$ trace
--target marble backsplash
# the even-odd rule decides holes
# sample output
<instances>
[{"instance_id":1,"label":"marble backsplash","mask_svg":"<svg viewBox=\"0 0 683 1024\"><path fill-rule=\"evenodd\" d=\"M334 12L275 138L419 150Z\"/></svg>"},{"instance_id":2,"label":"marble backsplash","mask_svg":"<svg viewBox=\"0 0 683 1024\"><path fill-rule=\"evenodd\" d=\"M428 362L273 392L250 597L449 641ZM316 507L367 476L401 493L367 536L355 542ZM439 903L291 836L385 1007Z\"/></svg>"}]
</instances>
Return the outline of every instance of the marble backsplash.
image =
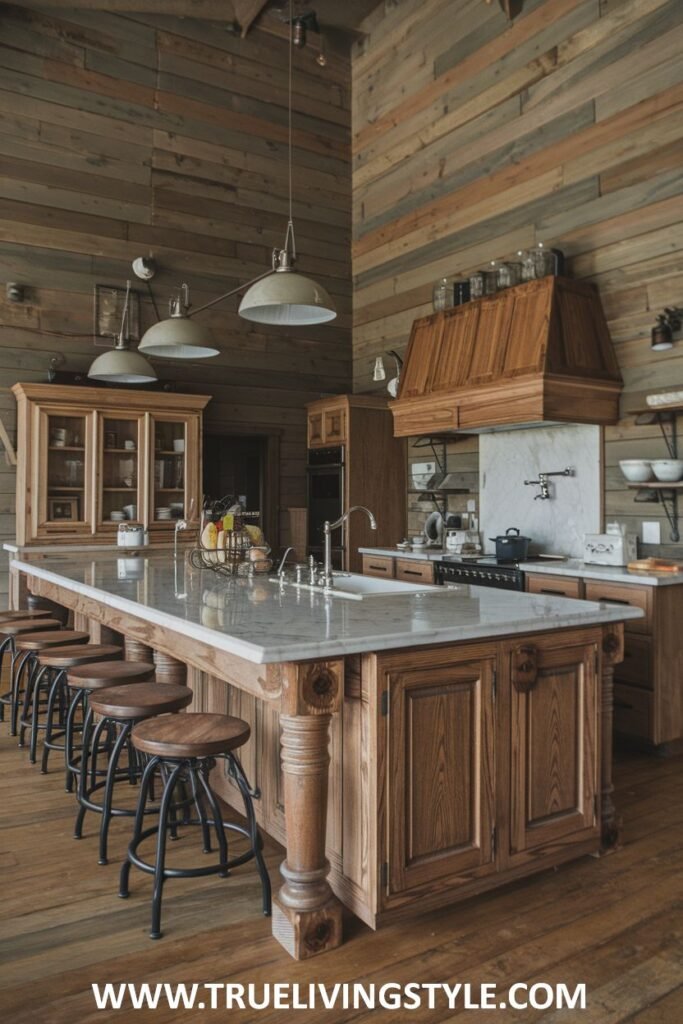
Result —
<instances>
[{"instance_id":1,"label":"marble backsplash","mask_svg":"<svg viewBox=\"0 0 683 1024\"><path fill-rule=\"evenodd\" d=\"M479 437L479 483L480 521L485 550L491 553L496 546L488 539L504 533L508 527L518 527L521 533L532 538L531 550L580 557L583 551L583 535L587 532L600 532L602 528L602 445L600 428L592 425L563 425L521 430L499 431ZM575 476L550 478L550 500L535 500L540 488L525 485L524 481L538 479L538 472L560 471L572 466Z\"/></svg>"}]
</instances>

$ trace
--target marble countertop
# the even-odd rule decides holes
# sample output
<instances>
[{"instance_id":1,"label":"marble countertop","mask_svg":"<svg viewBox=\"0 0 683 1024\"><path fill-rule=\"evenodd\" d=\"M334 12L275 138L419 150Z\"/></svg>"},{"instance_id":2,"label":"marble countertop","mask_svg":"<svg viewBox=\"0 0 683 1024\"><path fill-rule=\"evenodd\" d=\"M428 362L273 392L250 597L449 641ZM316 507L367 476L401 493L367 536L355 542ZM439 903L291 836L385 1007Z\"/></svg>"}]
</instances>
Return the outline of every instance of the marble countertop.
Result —
<instances>
[{"instance_id":1,"label":"marble countertop","mask_svg":"<svg viewBox=\"0 0 683 1024\"><path fill-rule=\"evenodd\" d=\"M362 554L374 555L384 557L388 557L414 559L424 561L428 560L433 561L441 560L446 556L452 553L442 548L426 547L417 551L410 548L406 550L397 547L389 548L381 548L361 547L357 550Z\"/></svg>"},{"instance_id":2,"label":"marble countertop","mask_svg":"<svg viewBox=\"0 0 683 1024\"><path fill-rule=\"evenodd\" d=\"M656 575L645 572L633 572L622 566L609 566L586 563L579 559L567 559L563 561L555 561L551 559L544 559L539 561L521 562L519 568L525 572L551 575L580 577L599 581L650 585L655 586L683 584L683 570L677 574L666 574ZM358 549L361 554L375 555L383 557L410 558L422 560L439 561L445 558L453 560L458 557L451 552L441 549L428 548L421 552L403 551L397 548L376 548L362 547Z\"/></svg>"},{"instance_id":3,"label":"marble countertop","mask_svg":"<svg viewBox=\"0 0 683 1024\"><path fill-rule=\"evenodd\" d=\"M178 657L182 658L183 634L255 663L338 657L342 655L592 625L642 617L641 609L464 585L451 588L434 588L425 593L375 597L357 601L291 588L281 589L266 578L248 579L219 577L209 569L195 569L184 559L175 560L167 553L147 553L122 557L104 551L93 555L47 556L37 564L14 559L12 567L178 633Z\"/></svg>"},{"instance_id":4,"label":"marble countertop","mask_svg":"<svg viewBox=\"0 0 683 1024\"><path fill-rule=\"evenodd\" d=\"M520 563L520 568L524 571L530 573L540 573L544 575L551 575L581 577L587 579L624 584L643 584L653 586L679 585L683 584L683 572L657 575L645 572L636 572L630 571L624 566L609 566L586 563L578 559L569 559L563 562L549 561L537 561Z\"/></svg>"}]
</instances>

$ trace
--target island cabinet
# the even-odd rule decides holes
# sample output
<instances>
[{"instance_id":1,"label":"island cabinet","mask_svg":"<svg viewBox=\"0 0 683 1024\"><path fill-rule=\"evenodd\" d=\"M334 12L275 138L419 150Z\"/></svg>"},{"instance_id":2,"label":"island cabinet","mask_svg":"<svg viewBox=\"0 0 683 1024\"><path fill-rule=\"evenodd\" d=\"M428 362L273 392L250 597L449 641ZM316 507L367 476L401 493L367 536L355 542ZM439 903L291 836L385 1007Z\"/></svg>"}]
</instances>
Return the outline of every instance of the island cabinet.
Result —
<instances>
[{"instance_id":1,"label":"island cabinet","mask_svg":"<svg viewBox=\"0 0 683 1024\"><path fill-rule=\"evenodd\" d=\"M442 905L601 848L601 723L600 686L602 626L513 638L347 656L338 666L344 677L344 700L331 721L326 855L331 866L330 883L340 899L373 928L396 916ZM245 751L245 767L261 794L256 811L265 830L286 843L286 804L278 751L280 730L278 711L228 685L211 683L200 707L225 710L250 721L253 735ZM241 796L228 777L216 780L223 796L239 810Z\"/></svg>"},{"instance_id":2,"label":"island cabinet","mask_svg":"<svg viewBox=\"0 0 683 1024\"><path fill-rule=\"evenodd\" d=\"M16 383L18 456L17 477L17 543L21 546L56 541L62 543L113 542L120 520L141 525L150 531L151 539L169 537L176 519L199 513L201 498L201 457L202 413L209 397L123 389Z\"/></svg>"},{"instance_id":3,"label":"island cabinet","mask_svg":"<svg viewBox=\"0 0 683 1024\"><path fill-rule=\"evenodd\" d=\"M680 624L683 620L683 584L652 585L546 574L526 573L527 592L580 598L619 607L638 607L644 617L627 622L625 633L624 658L615 671L614 723L619 734L661 746L683 740L683 645L680 639Z\"/></svg>"}]
</instances>

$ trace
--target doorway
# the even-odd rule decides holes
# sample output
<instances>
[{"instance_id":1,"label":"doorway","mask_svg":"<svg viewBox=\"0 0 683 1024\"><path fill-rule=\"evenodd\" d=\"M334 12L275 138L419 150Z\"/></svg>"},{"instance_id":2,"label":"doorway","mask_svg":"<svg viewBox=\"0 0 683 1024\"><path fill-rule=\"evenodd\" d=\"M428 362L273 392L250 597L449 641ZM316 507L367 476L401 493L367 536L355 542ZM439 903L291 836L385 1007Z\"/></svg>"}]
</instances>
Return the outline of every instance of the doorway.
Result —
<instances>
[{"instance_id":1,"label":"doorway","mask_svg":"<svg viewBox=\"0 0 683 1024\"><path fill-rule=\"evenodd\" d=\"M258 523L263 530L267 541L275 551L279 546L279 511L278 507L279 475L279 435L205 434L203 444L203 493L207 499L218 500L226 496L233 496L242 503L246 511L261 513Z\"/></svg>"}]
</instances>

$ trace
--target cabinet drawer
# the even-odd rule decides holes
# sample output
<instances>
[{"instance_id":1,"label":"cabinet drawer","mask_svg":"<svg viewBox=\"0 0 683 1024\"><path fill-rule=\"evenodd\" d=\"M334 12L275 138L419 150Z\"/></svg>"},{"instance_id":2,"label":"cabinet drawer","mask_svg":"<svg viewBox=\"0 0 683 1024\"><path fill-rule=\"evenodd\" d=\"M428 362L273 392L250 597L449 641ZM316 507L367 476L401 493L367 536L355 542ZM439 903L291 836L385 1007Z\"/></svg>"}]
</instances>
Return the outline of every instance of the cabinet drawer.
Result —
<instances>
[{"instance_id":1,"label":"cabinet drawer","mask_svg":"<svg viewBox=\"0 0 683 1024\"><path fill-rule=\"evenodd\" d=\"M624 658L623 662L615 666L615 681L624 682L641 688L652 689L652 642L649 638L639 635L625 632Z\"/></svg>"},{"instance_id":2,"label":"cabinet drawer","mask_svg":"<svg viewBox=\"0 0 683 1024\"><path fill-rule=\"evenodd\" d=\"M580 578L570 577L562 577L551 575L531 574L526 577L526 588L528 592L553 596L561 596L579 599L583 597L583 583Z\"/></svg>"},{"instance_id":3,"label":"cabinet drawer","mask_svg":"<svg viewBox=\"0 0 683 1024\"><path fill-rule=\"evenodd\" d=\"M407 582L422 583L426 583L430 584L434 582L434 567L432 562L428 561L420 561L408 559L396 559L396 578Z\"/></svg>"},{"instance_id":4,"label":"cabinet drawer","mask_svg":"<svg viewBox=\"0 0 683 1024\"><path fill-rule=\"evenodd\" d=\"M614 686L614 726L616 731L629 735L651 739L651 712L652 696L650 692L646 690L619 683Z\"/></svg>"},{"instance_id":5,"label":"cabinet drawer","mask_svg":"<svg viewBox=\"0 0 683 1024\"><path fill-rule=\"evenodd\" d=\"M585 580L585 596L588 601L602 601L617 605L632 606L642 609L645 614L645 619L629 620L626 626L630 632L645 633L651 633L652 611L652 587L625 584L605 583L592 580Z\"/></svg>"},{"instance_id":6,"label":"cabinet drawer","mask_svg":"<svg viewBox=\"0 0 683 1024\"><path fill-rule=\"evenodd\" d=\"M394 567L395 559L391 557L387 557L364 554L362 560L362 571L364 575L394 578Z\"/></svg>"}]
</instances>

